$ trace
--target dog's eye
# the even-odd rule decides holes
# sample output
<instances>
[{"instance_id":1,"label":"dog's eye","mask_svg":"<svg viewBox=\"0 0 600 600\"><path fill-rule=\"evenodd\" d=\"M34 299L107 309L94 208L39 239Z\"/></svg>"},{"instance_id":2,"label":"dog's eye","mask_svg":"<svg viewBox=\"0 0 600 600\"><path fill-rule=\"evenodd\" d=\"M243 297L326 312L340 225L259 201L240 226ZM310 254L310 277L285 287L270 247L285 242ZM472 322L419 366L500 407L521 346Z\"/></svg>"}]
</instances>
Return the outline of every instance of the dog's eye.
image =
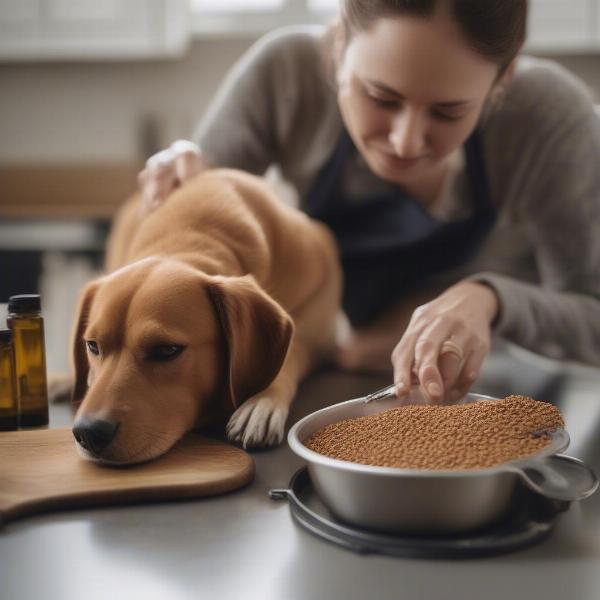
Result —
<instances>
[{"instance_id":1,"label":"dog's eye","mask_svg":"<svg viewBox=\"0 0 600 600\"><path fill-rule=\"evenodd\" d=\"M100 353L98 345L96 341L92 340L87 340L86 343L87 347L91 353L95 355L99 355Z\"/></svg>"},{"instance_id":2,"label":"dog's eye","mask_svg":"<svg viewBox=\"0 0 600 600\"><path fill-rule=\"evenodd\" d=\"M168 345L158 345L153 347L148 354L148 359L156 361L166 361L171 360L175 358L181 354L185 348L185 346L175 345Z\"/></svg>"}]
</instances>

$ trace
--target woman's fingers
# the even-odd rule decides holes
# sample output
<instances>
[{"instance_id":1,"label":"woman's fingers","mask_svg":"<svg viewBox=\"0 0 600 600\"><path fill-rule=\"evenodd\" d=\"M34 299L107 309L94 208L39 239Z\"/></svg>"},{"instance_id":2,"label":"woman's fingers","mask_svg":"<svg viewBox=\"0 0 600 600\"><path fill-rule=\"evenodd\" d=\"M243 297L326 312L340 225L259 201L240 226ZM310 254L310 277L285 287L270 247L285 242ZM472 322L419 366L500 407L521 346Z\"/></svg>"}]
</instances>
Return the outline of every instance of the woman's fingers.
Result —
<instances>
[{"instance_id":1,"label":"woman's fingers","mask_svg":"<svg viewBox=\"0 0 600 600\"><path fill-rule=\"evenodd\" d=\"M141 172L138 178L140 183L144 209L147 212L154 210L164 199L174 185L175 184L174 155L170 149L166 149L155 154L147 160L145 169Z\"/></svg>"},{"instance_id":2,"label":"woman's fingers","mask_svg":"<svg viewBox=\"0 0 600 600\"><path fill-rule=\"evenodd\" d=\"M489 344L477 344L466 359L460 375L458 379L455 387L460 390L466 389L467 392L479 375L480 370L485 358L489 351Z\"/></svg>"},{"instance_id":3,"label":"woman's fingers","mask_svg":"<svg viewBox=\"0 0 600 600\"><path fill-rule=\"evenodd\" d=\"M453 386L447 390L447 401L450 403L455 403L467 394L479 375L481 367L489 350L489 345L483 342L479 342L474 344L472 349L465 358L461 371Z\"/></svg>"},{"instance_id":4,"label":"woman's fingers","mask_svg":"<svg viewBox=\"0 0 600 600\"><path fill-rule=\"evenodd\" d=\"M391 356L394 367L394 379L398 396L406 395L410 389L411 383L419 384L422 393L429 402L438 403L449 401L450 395L458 386L471 385L472 381L468 380L466 373L478 370L486 353L481 345L478 353L471 347L474 343L468 333L459 327L453 328L450 323L438 323L427 328L420 336L416 334L406 335L399 343Z\"/></svg>"},{"instance_id":5,"label":"woman's fingers","mask_svg":"<svg viewBox=\"0 0 600 600\"><path fill-rule=\"evenodd\" d=\"M416 373L423 396L431 402L451 401L458 394L466 393L477 377L483 361L489 350L490 342L490 324L498 309L498 302L494 293L481 284L466 281L457 283L435 299L419 307L414 311L404 335L392 352L392 363L394 367L394 379L399 397L406 395L409 391L411 373Z\"/></svg>"},{"instance_id":6,"label":"woman's fingers","mask_svg":"<svg viewBox=\"0 0 600 600\"><path fill-rule=\"evenodd\" d=\"M394 382L396 389L396 395L400 398L406 396L410 391L413 379L416 375L413 370L414 358L414 336L406 333L393 350L391 358L394 374Z\"/></svg>"},{"instance_id":7,"label":"woman's fingers","mask_svg":"<svg viewBox=\"0 0 600 600\"><path fill-rule=\"evenodd\" d=\"M444 387L442 377L437 364L438 363L426 362L418 369L418 375L421 391L428 400L433 403L439 403L442 401L444 394Z\"/></svg>"},{"instance_id":8,"label":"woman's fingers","mask_svg":"<svg viewBox=\"0 0 600 600\"><path fill-rule=\"evenodd\" d=\"M448 337L442 344L440 350L439 365L444 385L445 399L448 400L448 394L455 386L465 363L465 358L469 351L468 342L464 331L457 331Z\"/></svg>"},{"instance_id":9,"label":"woman's fingers","mask_svg":"<svg viewBox=\"0 0 600 600\"><path fill-rule=\"evenodd\" d=\"M170 147L155 154L148 159L144 170L139 174L138 179L142 193L143 205L145 212L150 212L159 206L176 187L205 168L198 146L189 140L176 140Z\"/></svg>"},{"instance_id":10,"label":"woman's fingers","mask_svg":"<svg viewBox=\"0 0 600 600\"><path fill-rule=\"evenodd\" d=\"M423 395L431 402L439 402L443 398L444 388L442 377L437 364L439 343L429 338L419 338L415 341L415 336L405 336L392 352L392 361L394 369L394 383L396 387L396 396L402 397L409 393L412 384L420 384Z\"/></svg>"},{"instance_id":11,"label":"woman's fingers","mask_svg":"<svg viewBox=\"0 0 600 600\"><path fill-rule=\"evenodd\" d=\"M177 186L177 180L173 164L171 163L165 163L155 168L146 185L146 191L144 200L146 205L149 210L153 210L159 206L166 198L171 191Z\"/></svg>"},{"instance_id":12,"label":"woman's fingers","mask_svg":"<svg viewBox=\"0 0 600 600\"><path fill-rule=\"evenodd\" d=\"M444 342L451 334L453 327L452 321L447 319L434 319L423 331L416 341L414 349L414 362L420 383L421 391L430 402L437 403L443 401L445 390L444 382L439 363L441 351Z\"/></svg>"},{"instance_id":13,"label":"woman's fingers","mask_svg":"<svg viewBox=\"0 0 600 600\"><path fill-rule=\"evenodd\" d=\"M443 341L430 337L420 337L414 342L412 337L402 340L392 354L392 362L394 366L394 382L396 386L396 392L399 397L407 394L412 383L419 384L423 394L431 403L439 403L448 399L448 393L455 387L465 368L473 369L476 365L471 362L467 365L465 357L469 351L467 345L461 340L461 336L454 335ZM439 338L446 334L439 333Z\"/></svg>"},{"instance_id":14,"label":"woman's fingers","mask_svg":"<svg viewBox=\"0 0 600 600\"><path fill-rule=\"evenodd\" d=\"M461 356L454 352L446 352L442 351L439 358L439 368L442 379L445 393L454 387L461 371L463 360Z\"/></svg>"},{"instance_id":15,"label":"woman's fingers","mask_svg":"<svg viewBox=\"0 0 600 600\"><path fill-rule=\"evenodd\" d=\"M176 178L179 183L183 183L203 170L204 164L199 156L190 152L187 152L177 157L174 164Z\"/></svg>"},{"instance_id":16,"label":"woman's fingers","mask_svg":"<svg viewBox=\"0 0 600 600\"><path fill-rule=\"evenodd\" d=\"M178 184L182 183L191 177L199 173L205 166L201 156L200 149L198 145L188 140L176 140L169 148L174 155L174 159L173 163L177 181Z\"/></svg>"}]
</instances>

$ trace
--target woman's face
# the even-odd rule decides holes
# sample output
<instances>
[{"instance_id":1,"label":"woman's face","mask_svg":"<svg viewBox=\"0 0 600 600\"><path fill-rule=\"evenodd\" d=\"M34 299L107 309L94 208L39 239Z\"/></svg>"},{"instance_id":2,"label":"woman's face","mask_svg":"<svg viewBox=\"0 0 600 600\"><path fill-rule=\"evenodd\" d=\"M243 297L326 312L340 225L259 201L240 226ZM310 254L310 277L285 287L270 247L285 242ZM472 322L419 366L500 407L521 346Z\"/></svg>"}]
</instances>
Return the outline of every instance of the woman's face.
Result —
<instances>
[{"instance_id":1,"label":"woman's face","mask_svg":"<svg viewBox=\"0 0 600 600\"><path fill-rule=\"evenodd\" d=\"M378 19L369 30L356 33L347 44L338 69L338 100L345 125L355 144L373 171L382 178L398 184L405 184L427 178L452 152L463 144L475 127L485 102L498 74L498 65L482 56L468 46L457 26L447 17L439 14L429 18L403 16Z\"/></svg>"}]
</instances>

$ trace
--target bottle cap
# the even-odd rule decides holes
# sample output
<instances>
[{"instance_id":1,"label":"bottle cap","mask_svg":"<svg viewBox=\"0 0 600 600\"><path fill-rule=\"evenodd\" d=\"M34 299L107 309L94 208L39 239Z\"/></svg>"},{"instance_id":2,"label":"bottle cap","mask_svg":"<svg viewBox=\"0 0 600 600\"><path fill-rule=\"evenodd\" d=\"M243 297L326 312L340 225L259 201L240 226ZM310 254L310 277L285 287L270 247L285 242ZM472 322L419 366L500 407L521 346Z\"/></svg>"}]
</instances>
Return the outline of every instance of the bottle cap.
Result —
<instances>
[{"instance_id":1,"label":"bottle cap","mask_svg":"<svg viewBox=\"0 0 600 600\"><path fill-rule=\"evenodd\" d=\"M41 300L39 294L25 294L21 295L9 296L8 309L8 313L14 313L21 314L33 312L41 312Z\"/></svg>"},{"instance_id":2,"label":"bottle cap","mask_svg":"<svg viewBox=\"0 0 600 600\"><path fill-rule=\"evenodd\" d=\"M12 340L12 331L9 329L0 329L0 342L4 342L4 343L13 341Z\"/></svg>"}]
</instances>

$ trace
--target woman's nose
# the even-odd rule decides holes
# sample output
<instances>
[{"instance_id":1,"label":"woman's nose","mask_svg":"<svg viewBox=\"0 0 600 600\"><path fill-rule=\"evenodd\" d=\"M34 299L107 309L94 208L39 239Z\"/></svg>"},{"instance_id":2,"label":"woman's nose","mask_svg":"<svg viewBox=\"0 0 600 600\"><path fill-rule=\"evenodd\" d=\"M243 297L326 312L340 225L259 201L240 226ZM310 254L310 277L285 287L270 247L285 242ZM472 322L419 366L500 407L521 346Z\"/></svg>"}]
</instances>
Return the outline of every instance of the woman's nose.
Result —
<instances>
[{"instance_id":1,"label":"woman's nose","mask_svg":"<svg viewBox=\"0 0 600 600\"><path fill-rule=\"evenodd\" d=\"M426 125L425 120L419 112L405 108L393 118L389 135L389 141L395 153L401 158L411 159L421 157L425 147L426 133L425 129Z\"/></svg>"}]
</instances>

